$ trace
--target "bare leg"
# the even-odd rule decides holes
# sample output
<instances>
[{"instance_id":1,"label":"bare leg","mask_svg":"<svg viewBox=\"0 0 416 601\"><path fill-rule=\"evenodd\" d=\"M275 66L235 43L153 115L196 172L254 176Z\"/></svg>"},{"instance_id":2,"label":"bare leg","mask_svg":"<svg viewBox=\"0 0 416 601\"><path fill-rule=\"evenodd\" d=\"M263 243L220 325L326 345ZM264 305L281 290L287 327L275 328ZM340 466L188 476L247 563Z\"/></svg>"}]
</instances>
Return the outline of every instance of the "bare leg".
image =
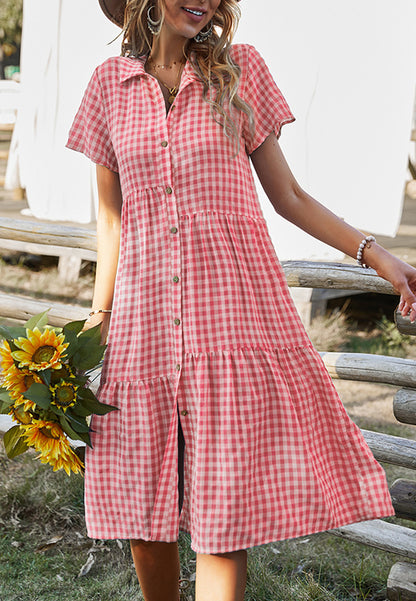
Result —
<instances>
[{"instance_id":1,"label":"bare leg","mask_svg":"<svg viewBox=\"0 0 416 601\"><path fill-rule=\"evenodd\" d=\"M243 601L245 592L247 571L247 550L234 551L234 552L218 554L197 554L196 569L196 601Z\"/></svg>"},{"instance_id":2,"label":"bare leg","mask_svg":"<svg viewBox=\"0 0 416 601\"><path fill-rule=\"evenodd\" d=\"M140 585L145 601L179 601L179 584L180 570L178 544L176 541L172 543L151 541L135 540L131 540L130 544L136 571Z\"/></svg>"}]
</instances>

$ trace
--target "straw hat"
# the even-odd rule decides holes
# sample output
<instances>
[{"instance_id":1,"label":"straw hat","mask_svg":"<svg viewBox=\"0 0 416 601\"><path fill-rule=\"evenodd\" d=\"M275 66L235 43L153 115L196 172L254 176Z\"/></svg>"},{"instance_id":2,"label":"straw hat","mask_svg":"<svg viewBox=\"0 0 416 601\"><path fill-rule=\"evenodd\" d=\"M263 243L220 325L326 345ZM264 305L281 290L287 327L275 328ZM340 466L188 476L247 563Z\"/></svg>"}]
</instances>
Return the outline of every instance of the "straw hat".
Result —
<instances>
[{"instance_id":1,"label":"straw hat","mask_svg":"<svg viewBox=\"0 0 416 601\"><path fill-rule=\"evenodd\" d=\"M123 27L124 21L124 12L126 4L126 0L99 0L99 3L105 15L114 23L120 27Z\"/></svg>"}]
</instances>

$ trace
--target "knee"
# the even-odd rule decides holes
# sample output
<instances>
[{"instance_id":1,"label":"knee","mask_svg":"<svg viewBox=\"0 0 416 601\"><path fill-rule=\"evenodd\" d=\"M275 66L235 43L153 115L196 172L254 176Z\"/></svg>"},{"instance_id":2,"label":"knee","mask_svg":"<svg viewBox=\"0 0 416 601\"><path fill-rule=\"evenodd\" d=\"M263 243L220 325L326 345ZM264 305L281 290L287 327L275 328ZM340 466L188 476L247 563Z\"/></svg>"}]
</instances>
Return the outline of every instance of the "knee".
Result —
<instances>
[{"instance_id":1,"label":"knee","mask_svg":"<svg viewBox=\"0 0 416 601\"><path fill-rule=\"evenodd\" d=\"M130 539L130 545L135 548L142 549L148 549L154 547L155 543L155 541L148 541L141 539Z\"/></svg>"},{"instance_id":2,"label":"knee","mask_svg":"<svg viewBox=\"0 0 416 601\"><path fill-rule=\"evenodd\" d=\"M156 557L167 556L176 550L177 546L177 542L175 543L171 543L159 541L148 541L141 539L130 539L130 544L132 552L134 556L146 557L150 557L154 556Z\"/></svg>"},{"instance_id":3,"label":"knee","mask_svg":"<svg viewBox=\"0 0 416 601\"><path fill-rule=\"evenodd\" d=\"M245 549L241 550L237 550L229 552L219 553L210 554L216 557L228 558L233 559L239 557L244 557L247 553L248 552Z\"/></svg>"}]
</instances>

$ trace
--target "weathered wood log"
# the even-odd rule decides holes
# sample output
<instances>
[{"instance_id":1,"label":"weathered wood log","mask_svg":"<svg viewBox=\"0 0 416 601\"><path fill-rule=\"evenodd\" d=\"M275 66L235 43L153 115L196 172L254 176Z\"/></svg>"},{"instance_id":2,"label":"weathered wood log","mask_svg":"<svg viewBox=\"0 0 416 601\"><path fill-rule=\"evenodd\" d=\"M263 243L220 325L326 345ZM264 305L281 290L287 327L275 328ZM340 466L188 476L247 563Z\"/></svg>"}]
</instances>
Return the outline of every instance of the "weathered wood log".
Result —
<instances>
[{"instance_id":1,"label":"weathered wood log","mask_svg":"<svg viewBox=\"0 0 416 601\"><path fill-rule=\"evenodd\" d=\"M396 479L390 488L390 493L397 517L415 521L416 519L416 481L407 479Z\"/></svg>"},{"instance_id":2,"label":"weathered wood log","mask_svg":"<svg viewBox=\"0 0 416 601\"><path fill-rule=\"evenodd\" d=\"M26 321L32 316L49 309L49 325L61 326L65 325L68 321L85 319L88 313L88 309L84 307L60 303L43 301L25 297L21 297L0 293L0 318L9 318Z\"/></svg>"},{"instance_id":3,"label":"weathered wood log","mask_svg":"<svg viewBox=\"0 0 416 601\"><path fill-rule=\"evenodd\" d=\"M96 235L95 231L87 228L78 228L39 221L19 220L8 218L0 218L0 239L2 238L47 245L51 245L74 248L81 248L94 251L96 248Z\"/></svg>"},{"instance_id":4,"label":"weathered wood log","mask_svg":"<svg viewBox=\"0 0 416 601\"><path fill-rule=\"evenodd\" d=\"M396 465L412 469L416 469L416 441L405 438L375 432L362 429L361 431L369 447L377 460L378 461Z\"/></svg>"},{"instance_id":5,"label":"weathered wood log","mask_svg":"<svg viewBox=\"0 0 416 601\"><path fill-rule=\"evenodd\" d=\"M88 250L80 248L71 248L60 246L42 244L30 242L24 242L17 240L8 240L0 237L0 249L28 253L38 255L54 256L58 257L67 256L76 256L82 259L95 262L97 254L96 251Z\"/></svg>"},{"instance_id":6,"label":"weathered wood log","mask_svg":"<svg viewBox=\"0 0 416 601\"><path fill-rule=\"evenodd\" d=\"M411 388L403 388L398 391L395 396L393 402L393 410L395 418L402 423L416 425L416 390Z\"/></svg>"},{"instance_id":7,"label":"weathered wood log","mask_svg":"<svg viewBox=\"0 0 416 601\"><path fill-rule=\"evenodd\" d=\"M416 601L416 565L408 562L397 562L392 567L389 574L387 582L387 598L391 601Z\"/></svg>"},{"instance_id":8,"label":"weathered wood log","mask_svg":"<svg viewBox=\"0 0 416 601\"><path fill-rule=\"evenodd\" d=\"M388 552L392 552L412 559L416 559L416 530L377 519L352 524L328 531L330 533L340 537L381 549Z\"/></svg>"},{"instance_id":9,"label":"weathered wood log","mask_svg":"<svg viewBox=\"0 0 416 601\"><path fill-rule=\"evenodd\" d=\"M332 378L363 381L375 382L407 387L416 387L416 361L408 359L404 359L388 356L383 356L360 353L345 353L321 352L321 356Z\"/></svg>"},{"instance_id":10,"label":"weathered wood log","mask_svg":"<svg viewBox=\"0 0 416 601\"><path fill-rule=\"evenodd\" d=\"M394 295L398 294L390 283L378 276L374 270L368 270L354 265L335 263L330 263L299 261L283 261L282 264L289 286L298 287L320 288L353 289L358 289L364 292L375 292Z\"/></svg>"},{"instance_id":11,"label":"weathered wood log","mask_svg":"<svg viewBox=\"0 0 416 601\"><path fill-rule=\"evenodd\" d=\"M394 319L396 326L400 333L407 335L411 335L416 336L416 322L412 323L408 315L407 317L402 316L400 312L396 310L394 313Z\"/></svg>"}]
</instances>

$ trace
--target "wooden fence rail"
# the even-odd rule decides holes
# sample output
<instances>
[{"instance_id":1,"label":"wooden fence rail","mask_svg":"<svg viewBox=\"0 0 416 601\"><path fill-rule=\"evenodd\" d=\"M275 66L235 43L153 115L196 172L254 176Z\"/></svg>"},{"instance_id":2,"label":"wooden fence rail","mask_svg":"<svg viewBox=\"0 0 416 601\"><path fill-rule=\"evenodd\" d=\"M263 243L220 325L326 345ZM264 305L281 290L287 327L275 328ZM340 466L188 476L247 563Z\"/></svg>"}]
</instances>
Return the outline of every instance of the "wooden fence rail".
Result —
<instances>
[{"instance_id":1,"label":"wooden fence rail","mask_svg":"<svg viewBox=\"0 0 416 601\"><path fill-rule=\"evenodd\" d=\"M39 221L19 220L8 218L0 218L0 239L11 240L60 247L75 249L83 249L92 251L96 251L96 235L94 231L86 228L78 228Z\"/></svg>"},{"instance_id":2,"label":"wooden fence rail","mask_svg":"<svg viewBox=\"0 0 416 601\"><path fill-rule=\"evenodd\" d=\"M332 378L383 383L402 388L395 395L393 402L394 414L399 422L416 425L416 361L368 354L322 352L321 356ZM350 290L394 295L397 291L373 271L346 264L288 261L282 263L289 285L300 287ZM46 249L50 246L96 253L96 235L92 230L36 222L1 218L0 223L0 239L36 245ZM416 530L379 520L374 520L350 525L329 531L333 534L395 553L411 559L416 559ZM9 294L0 293L0 317L23 320L50 307L49 318L52 325L63 325L66 321L85 318L87 309L79 306L51 303ZM416 441L366 430L361 430L377 460L416 470ZM413 564L398 562L392 568L387 585L388 597L391 601L416 601L416 570ZM395 481L391 489L392 499L398 514L416 521L416 480ZM416 336L416 326L397 312L396 323L400 332ZM98 387L99 377L94 380L94 389Z\"/></svg>"}]
</instances>

